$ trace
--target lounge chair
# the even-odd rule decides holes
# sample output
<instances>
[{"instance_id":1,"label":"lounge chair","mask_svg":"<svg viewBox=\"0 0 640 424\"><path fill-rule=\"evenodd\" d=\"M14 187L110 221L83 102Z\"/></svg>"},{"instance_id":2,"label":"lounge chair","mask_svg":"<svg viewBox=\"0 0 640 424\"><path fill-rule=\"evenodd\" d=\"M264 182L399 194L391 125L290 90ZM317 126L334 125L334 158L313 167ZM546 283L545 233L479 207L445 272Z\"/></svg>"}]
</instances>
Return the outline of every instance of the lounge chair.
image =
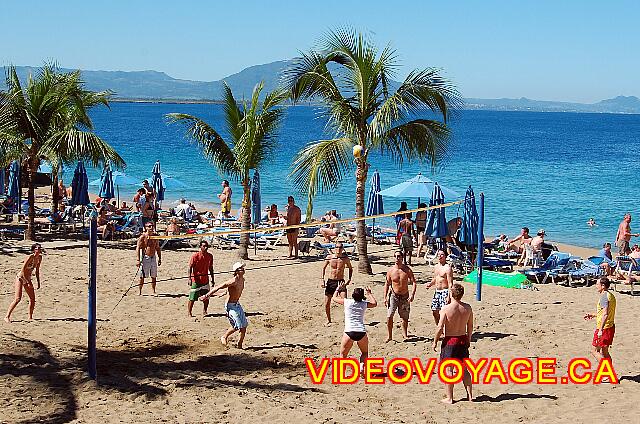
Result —
<instances>
[{"instance_id":1,"label":"lounge chair","mask_svg":"<svg viewBox=\"0 0 640 424\"><path fill-rule=\"evenodd\" d=\"M628 277L632 275L640 274L640 262L632 257L626 256L620 256L616 258L617 264L616 273L626 279ZM618 291L617 284L621 282L617 279L613 279L614 290ZM634 294L634 287L633 279L631 279L631 294Z\"/></svg>"},{"instance_id":2,"label":"lounge chair","mask_svg":"<svg viewBox=\"0 0 640 424\"><path fill-rule=\"evenodd\" d=\"M142 218L142 214L138 212L133 212L125 215L123 224L115 226L115 235L129 236L134 237L138 236L143 231Z\"/></svg>"},{"instance_id":3,"label":"lounge chair","mask_svg":"<svg viewBox=\"0 0 640 424\"><path fill-rule=\"evenodd\" d=\"M73 218L72 208L66 208L63 212L61 216L61 220L57 222L51 221L50 219L46 219L38 218L40 219L37 223L38 227L42 228L46 232L52 233L59 230L64 233L67 233L70 228L72 232L75 231L75 222Z\"/></svg>"},{"instance_id":4,"label":"lounge chair","mask_svg":"<svg viewBox=\"0 0 640 424\"><path fill-rule=\"evenodd\" d=\"M605 274L603 268L587 259L588 260L574 257L570 259L567 272L568 276L567 280L569 287L575 287L577 282L580 282L584 285L588 286L591 280L592 281Z\"/></svg>"},{"instance_id":5,"label":"lounge chair","mask_svg":"<svg viewBox=\"0 0 640 424\"><path fill-rule=\"evenodd\" d=\"M463 251L457 246L451 243L447 243L447 248L450 253L447 257L453 268L464 274L467 274L473 270L476 264L472 260L468 252ZM509 272L513 270L513 262L508 260L488 256L483 258L483 269L494 271L507 271Z\"/></svg>"},{"instance_id":6,"label":"lounge chair","mask_svg":"<svg viewBox=\"0 0 640 424\"><path fill-rule=\"evenodd\" d=\"M566 275L566 268L571 258L571 254L559 252L554 252L549 257L541 266L527 269L519 270L519 272L525 275L528 279L533 280L539 284L545 284L550 277L553 283L556 283L556 279Z\"/></svg>"}]
</instances>

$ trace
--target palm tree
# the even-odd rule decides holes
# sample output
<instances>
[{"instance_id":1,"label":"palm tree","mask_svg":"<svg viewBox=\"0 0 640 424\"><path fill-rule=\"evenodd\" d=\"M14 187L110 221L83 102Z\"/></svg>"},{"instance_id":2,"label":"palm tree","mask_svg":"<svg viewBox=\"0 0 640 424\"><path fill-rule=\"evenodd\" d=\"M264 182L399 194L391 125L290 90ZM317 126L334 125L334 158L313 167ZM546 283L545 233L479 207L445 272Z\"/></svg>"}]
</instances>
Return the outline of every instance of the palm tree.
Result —
<instances>
[{"instance_id":1,"label":"palm tree","mask_svg":"<svg viewBox=\"0 0 640 424\"><path fill-rule=\"evenodd\" d=\"M297 187L308 194L309 204L318 191L324 192L335 189L349 170L356 168L356 217L364 217L365 201L365 185L369 166L368 155L374 150L394 159L400 167L404 161L428 161L432 167L439 165L446 156L451 134L447 123L451 115L461 104L461 99L455 87L432 68L411 71L393 93L390 89L395 70L398 66L395 51L388 46L380 52L366 37L351 30L330 31L319 49L302 54L284 73L284 82L294 102L306 98L319 99L324 105L327 118L327 128L333 132L335 138L310 142L298 152L293 162L291 175ZM367 244L364 220L357 221L358 269L361 273L372 273L367 253ZM353 150L355 161L350 159Z\"/></svg>"},{"instance_id":2,"label":"palm tree","mask_svg":"<svg viewBox=\"0 0 640 424\"><path fill-rule=\"evenodd\" d=\"M0 163L5 164L13 160L19 160L27 174L29 211L28 216L27 239L35 240L34 217L35 213L34 177L42 160L50 160L54 166L59 163L86 160L96 166L107 160L119 167L124 167L124 161L110 145L92 132L93 125L88 113L89 108L100 104L107 106L111 94L107 92L92 92L84 89L83 83L80 78L80 72L60 73L55 66L46 64L40 71L35 79L30 76L24 89L13 66L8 68L6 79L7 91L0 91L0 143L2 154ZM53 190L55 197L58 190Z\"/></svg>"},{"instance_id":3,"label":"palm tree","mask_svg":"<svg viewBox=\"0 0 640 424\"><path fill-rule=\"evenodd\" d=\"M259 169L274 151L277 145L276 132L282 120L284 110L279 107L289 96L283 89L267 93L260 107L259 97L263 88L263 81L254 87L250 104L244 103L240 108L229 86L224 82L224 110L226 129L230 137L226 142L218 131L201 119L187 114L174 113L166 115L170 123L180 122L187 126L186 136L200 144L204 155L221 173L229 175L240 180L243 189L241 230L248 230L250 226L251 197L250 178L250 169ZM249 234L242 234L240 240L239 256L243 259L248 259Z\"/></svg>"}]
</instances>

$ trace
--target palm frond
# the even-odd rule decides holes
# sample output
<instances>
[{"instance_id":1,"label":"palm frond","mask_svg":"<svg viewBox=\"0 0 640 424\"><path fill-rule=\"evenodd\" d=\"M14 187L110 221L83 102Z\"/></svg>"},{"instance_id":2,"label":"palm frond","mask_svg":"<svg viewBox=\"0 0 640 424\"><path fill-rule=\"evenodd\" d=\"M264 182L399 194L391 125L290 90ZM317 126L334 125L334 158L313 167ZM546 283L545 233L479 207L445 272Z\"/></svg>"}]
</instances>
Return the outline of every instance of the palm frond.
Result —
<instances>
[{"instance_id":1,"label":"palm frond","mask_svg":"<svg viewBox=\"0 0 640 424\"><path fill-rule=\"evenodd\" d=\"M312 197L317 193L333 190L337 187L348 170L352 167L351 150L354 144L352 140L347 138L338 138L334 139L314 141L308 144L295 155L290 174L295 186L302 192L307 193Z\"/></svg>"},{"instance_id":2,"label":"palm frond","mask_svg":"<svg viewBox=\"0 0 640 424\"><path fill-rule=\"evenodd\" d=\"M244 111L239 107L231 89L226 82L223 82L224 98L224 113L227 129L231 135L234 144L236 142L241 138L243 132L241 128L240 123L244 117Z\"/></svg>"},{"instance_id":3,"label":"palm frond","mask_svg":"<svg viewBox=\"0 0 640 424\"><path fill-rule=\"evenodd\" d=\"M379 149L381 153L392 157L398 165L402 165L404 160L410 162L416 160L429 161L433 168L442 163L446 158L449 145L451 141L451 135L449 127L440 121L421 119L417 119L392 128L376 141L378 142L372 146Z\"/></svg>"},{"instance_id":4,"label":"palm frond","mask_svg":"<svg viewBox=\"0 0 640 424\"><path fill-rule=\"evenodd\" d=\"M55 162L71 162L79 160L84 160L90 162L93 166L97 166L107 161L117 168L123 168L125 163L121 156L107 143L94 133L79 130L76 128L69 128L52 135L43 145L39 152L41 156L50 158Z\"/></svg>"},{"instance_id":5,"label":"palm frond","mask_svg":"<svg viewBox=\"0 0 640 424\"><path fill-rule=\"evenodd\" d=\"M204 156L216 166L220 172L238 177L240 171L237 165L235 156L231 148L219 134L219 133L204 121L198 118L187 114L175 113L165 115L169 124L178 123L186 125L186 137L191 140L196 142L202 149Z\"/></svg>"}]
</instances>

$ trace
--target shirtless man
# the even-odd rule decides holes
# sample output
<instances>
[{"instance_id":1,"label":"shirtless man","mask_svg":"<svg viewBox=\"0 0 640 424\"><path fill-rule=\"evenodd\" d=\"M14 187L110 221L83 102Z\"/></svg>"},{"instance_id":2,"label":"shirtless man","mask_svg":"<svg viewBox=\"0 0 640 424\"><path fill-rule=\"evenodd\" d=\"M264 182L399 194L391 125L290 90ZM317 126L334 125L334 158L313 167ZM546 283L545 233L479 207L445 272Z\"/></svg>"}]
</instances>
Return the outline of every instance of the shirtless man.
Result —
<instances>
[{"instance_id":1,"label":"shirtless man","mask_svg":"<svg viewBox=\"0 0 640 424\"><path fill-rule=\"evenodd\" d=\"M161 266L161 250L158 240L151 239L151 236L155 235L153 222L147 222L145 225L145 231L138 239L136 247L136 265L140 274L139 283L139 295L141 295L145 277L151 277L151 283L154 296L156 293L157 266ZM157 262L156 259L156 252L157 254Z\"/></svg>"},{"instance_id":2,"label":"shirtless man","mask_svg":"<svg viewBox=\"0 0 640 424\"><path fill-rule=\"evenodd\" d=\"M216 196L220 199L221 205L221 210L222 216L227 218L230 217L231 207L231 201L232 191L229 184L228 180L223 180L221 184L222 186L222 192Z\"/></svg>"},{"instance_id":3,"label":"shirtless man","mask_svg":"<svg viewBox=\"0 0 640 424\"><path fill-rule=\"evenodd\" d=\"M406 259L408 256L408 264L411 265L411 260L413 249L413 237L415 234L415 230L413 221L411 219L411 214L407 213L402 221L399 222L398 227L398 232L400 236L400 248L404 255L405 260L405 264L407 263Z\"/></svg>"},{"instance_id":4,"label":"shirtless man","mask_svg":"<svg viewBox=\"0 0 640 424\"><path fill-rule=\"evenodd\" d=\"M541 252L543 243L544 243L544 238L546 234L545 230L544 229L540 229L537 233L536 237L533 238L530 243L533 251L536 252Z\"/></svg>"},{"instance_id":5,"label":"shirtless man","mask_svg":"<svg viewBox=\"0 0 640 424\"><path fill-rule=\"evenodd\" d=\"M441 348L440 361L451 358L461 361L465 358L469 358L469 350L470 342L473 330L473 313L470 305L461 301L464 291L463 285L455 283L451 289L451 303L445 306L442 310L442 315L438 325L432 346L434 351L437 351L437 347L440 336L444 334ZM463 382L469 402L473 400L472 393L471 376L465 367L463 378ZM446 396L441 402L453 405L453 384L445 384L445 390ZM449 366L445 371L451 378L453 375L453 366Z\"/></svg>"},{"instance_id":6,"label":"shirtless man","mask_svg":"<svg viewBox=\"0 0 640 424\"><path fill-rule=\"evenodd\" d=\"M295 202L293 196L288 197L287 221L286 225L289 226L293 225L300 224L301 220L301 211L299 207L295 205ZM286 230L288 245L288 251L289 253L287 258L298 258L298 250L297 241L299 229L297 228L291 228Z\"/></svg>"},{"instance_id":7,"label":"shirtless man","mask_svg":"<svg viewBox=\"0 0 640 424\"><path fill-rule=\"evenodd\" d=\"M532 238L529 234L529 227L522 227L520 235L511 240L508 246L508 250L512 250L518 253L522 253L524 250L524 245L530 243ZM520 244L516 243L520 242Z\"/></svg>"},{"instance_id":8,"label":"shirtless man","mask_svg":"<svg viewBox=\"0 0 640 424\"><path fill-rule=\"evenodd\" d=\"M446 261L446 254L441 250L437 250L436 257L438 261L434 268L434 275L431 282L426 285L427 289L435 285L435 292L432 301L431 308L436 326L440 321L440 311L444 306L450 302L449 288L453 285L453 271L450 265Z\"/></svg>"},{"instance_id":9,"label":"shirtless man","mask_svg":"<svg viewBox=\"0 0 640 424\"><path fill-rule=\"evenodd\" d=\"M408 339L408 325L410 310L410 303L414 301L417 285L413 272L404 262L404 254L402 251L394 252L395 263L387 272L384 290L384 303L387 308L387 323L388 337L385 342L392 341L393 321L393 317L397 309L402 321L402 330L404 339ZM409 284L413 285L411 294L409 294Z\"/></svg>"},{"instance_id":10,"label":"shirtless man","mask_svg":"<svg viewBox=\"0 0 640 424\"><path fill-rule=\"evenodd\" d=\"M204 302L209 299L212 295L221 290L227 289L228 296L225 305L225 309L230 323L230 327L220 339L225 348L228 344L228 337L238 330L241 333L236 347L241 349L248 325L248 321L239 300L242 294L245 284L244 273L245 275L245 264L241 262L237 262L233 264L232 269L234 276L219 287L211 289L207 294L199 297L199 300ZM218 296L224 296L224 291L223 293Z\"/></svg>"},{"instance_id":11,"label":"shirtless man","mask_svg":"<svg viewBox=\"0 0 640 424\"><path fill-rule=\"evenodd\" d=\"M618 248L618 256L624 256L628 255L631 251L630 246L630 240L632 236L636 237L640 236L640 234L636 233L635 234L631 233L630 223L632 219L630 213L626 213L623 219L620 223L616 236L616 245Z\"/></svg>"},{"instance_id":12,"label":"shirtless man","mask_svg":"<svg viewBox=\"0 0 640 424\"><path fill-rule=\"evenodd\" d=\"M348 257L344 252L343 244L340 242L336 242L336 253L330 254L326 257L322 271L322 286L325 290L325 300L324 305L327 318L327 326L331 325L331 300L338 287L345 283L344 276L345 266L349 271L348 279L345 286L351 282L353 271L351 263ZM346 288L344 288L340 291L340 296L344 299L347 293ZM325 272L328 267L329 271L328 279L325 282Z\"/></svg>"}]
</instances>

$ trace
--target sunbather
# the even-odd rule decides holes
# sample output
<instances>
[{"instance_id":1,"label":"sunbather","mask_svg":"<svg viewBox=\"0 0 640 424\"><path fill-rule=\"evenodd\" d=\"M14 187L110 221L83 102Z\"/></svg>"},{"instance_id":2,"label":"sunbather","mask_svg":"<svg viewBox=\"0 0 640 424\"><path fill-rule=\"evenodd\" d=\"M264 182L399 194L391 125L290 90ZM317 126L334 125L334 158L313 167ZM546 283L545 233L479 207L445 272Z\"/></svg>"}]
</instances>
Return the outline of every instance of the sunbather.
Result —
<instances>
[{"instance_id":1,"label":"sunbather","mask_svg":"<svg viewBox=\"0 0 640 424\"><path fill-rule=\"evenodd\" d=\"M97 225L97 229L102 235L102 239L106 241L109 237L112 241L115 231L115 227L114 223L110 221L108 217L106 208L101 206L98 210Z\"/></svg>"},{"instance_id":2,"label":"sunbather","mask_svg":"<svg viewBox=\"0 0 640 424\"><path fill-rule=\"evenodd\" d=\"M324 227L319 229L319 234L324 237L325 241L329 243L339 236L341 232L341 224L333 222L338 220L337 214L333 211L327 215L323 218L328 225L328 227Z\"/></svg>"},{"instance_id":3,"label":"sunbather","mask_svg":"<svg viewBox=\"0 0 640 424\"><path fill-rule=\"evenodd\" d=\"M518 253L523 253L524 249L524 245L531 242L532 238L529 234L529 227L523 227L519 236L515 237L508 245L508 250L512 250Z\"/></svg>"},{"instance_id":4,"label":"sunbather","mask_svg":"<svg viewBox=\"0 0 640 424\"><path fill-rule=\"evenodd\" d=\"M613 275L613 264L614 264L612 255L611 250L612 244L607 242L603 244L603 248L599 252L597 256L604 258L603 262L599 266L605 271L606 275Z\"/></svg>"},{"instance_id":5,"label":"sunbather","mask_svg":"<svg viewBox=\"0 0 640 424\"><path fill-rule=\"evenodd\" d=\"M636 244L634 244L631 252L629 255L629 257L636 259L640 259L640 246Z\"/></svg>"},{"instance_id":6,"label":"sunbather","mask_svg":"<svg viewBox=\"0 0 640 424\"><path fill-rule=\"evenodd\" d=\"M169 224L166 229L166 235L170 236L171 235L180 235L181 233L181 229L179 223L178 225L177 217L172 217Z\"/></svg>"}]
</instances>

